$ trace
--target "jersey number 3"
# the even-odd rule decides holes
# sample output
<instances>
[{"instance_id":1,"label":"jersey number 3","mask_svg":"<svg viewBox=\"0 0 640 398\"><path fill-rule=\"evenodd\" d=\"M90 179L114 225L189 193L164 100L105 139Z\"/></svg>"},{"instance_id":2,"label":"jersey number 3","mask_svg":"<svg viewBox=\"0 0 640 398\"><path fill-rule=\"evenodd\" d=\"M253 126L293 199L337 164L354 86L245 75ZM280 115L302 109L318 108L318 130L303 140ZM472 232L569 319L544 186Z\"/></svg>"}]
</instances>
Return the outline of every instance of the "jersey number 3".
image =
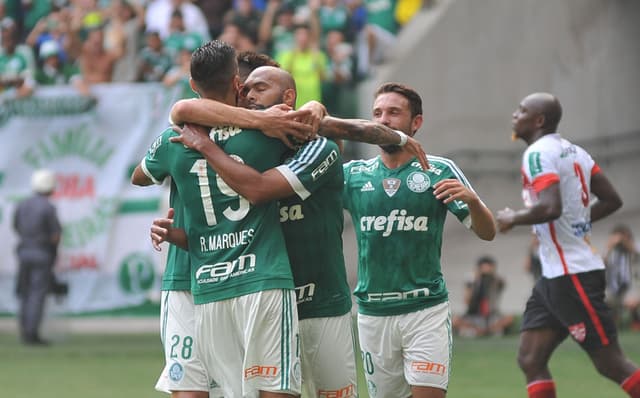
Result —
<instances>
[{"instance_id":1,"label":"jersey number 3","mask_svg":"<svg viewBox=\"0 0 640 398\"><path fill-rule=\"evenodd\" d=\"M208 226L212 226L217 224L217 220L215 214L207 170L207 163L205 159L197 159L189 171L197 175L201 198L205 216ZM250 209L250 204L248 200L241 196L228 186L220 176L216 174L216 183L220 192L225 195L231 197L237 197L239 202L238 208L234 210L230 207L224 208L223 214L228 220L235 221L242 220L248 213ZM235 157L233 158L242 163L242 159Z\"/></svg>"}]
</instances>

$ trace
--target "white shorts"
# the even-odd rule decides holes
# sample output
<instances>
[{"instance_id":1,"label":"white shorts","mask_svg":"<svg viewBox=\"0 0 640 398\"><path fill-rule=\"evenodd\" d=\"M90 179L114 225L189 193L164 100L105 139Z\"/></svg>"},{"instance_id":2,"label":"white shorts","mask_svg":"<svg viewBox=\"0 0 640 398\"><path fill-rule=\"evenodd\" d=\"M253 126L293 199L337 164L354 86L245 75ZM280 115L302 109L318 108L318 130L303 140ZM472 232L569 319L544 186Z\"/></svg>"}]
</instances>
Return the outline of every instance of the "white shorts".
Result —
<instances>
[{"instance_id":1,"label":"white shorts","mask_svg":"<svg viewBox=\"0 0 640 398\"><path fill-rule=\"evenodd\" d=\"M157 382L155 389L162 392L170 393L174 391L209 391L209 382L204 367L197 354L194 336L194 304L192 294L188 291L162 291L161 302L161 340L163 344L165 357L165 366Z\"/></svg>"},{"instance_id":2,"label":"white shorts","mask_svg":"<svg viewBox=\"0 0 640 398\"><path fill-rule=\"evenodd\" d=\"M341 316L305 319L300 322L301 359L303 388L305 397L324 398L333 397L348 398L357 397L357 382L354 346L355 345L352 316L350 312Z\"/></svg>"},{"instance_id":3,"label":"white shorts","mask_svg":"<svg viewBox=\"0 0 640 398\"><path fill-rule=\"evenodd\" d=\"M301 373L299 357L299 341L297 313L294 290L282 289L275 289L250 294L226 300L208 303L195 306L196 322L196 338L203 342L199 347L198 354L203 362L208 374L210 383L221 387L225 397L257 398L260 391L287 393L299 395L301 387Z\"/></svg>"},{"instance_id":4,"label":"white shorts","mask_svg":"<svg viewBox=\"0 0 640 398\"><path fill-rule=\"evenodd\" d=\"M392 398L409 397L411 393L410 386L427 386L447 390L450 368L452 344L451 321L449 303L445 302L435 306L411 313L392 316L370 316L359 314L358 319L359 336L365 374L370 396L378 398Z\"/></svg>"}]
</instances>

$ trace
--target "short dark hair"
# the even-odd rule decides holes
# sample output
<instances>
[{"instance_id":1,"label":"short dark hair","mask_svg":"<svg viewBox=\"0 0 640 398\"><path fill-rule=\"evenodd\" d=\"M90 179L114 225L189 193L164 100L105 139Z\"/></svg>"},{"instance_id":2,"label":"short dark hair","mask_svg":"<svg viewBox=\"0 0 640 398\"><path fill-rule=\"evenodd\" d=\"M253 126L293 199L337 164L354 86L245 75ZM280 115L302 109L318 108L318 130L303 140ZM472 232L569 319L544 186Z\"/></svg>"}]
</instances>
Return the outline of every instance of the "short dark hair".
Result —
<instances>
[{"instance_id":1,"label":"short dark hair","mask_svg":"<svg viewBox=\"0 0 640 398\"><path fill-rule=\"evenodd\" d=\"M270 57L264 54L259 53L252 51L244 51L237 54L237 59L239 67L247 69L250 72L259 67L263 66L267 66L280 67L279 63Z\"/></svg>"},{"instance_id":2,"label":"short dark hair","mask_svg":"<svg viewBox=\"0 0 640 398\"><path fill-rule=\"evenodd\" d=\"M210 91L218 93L226 92L230 87L238 71L235 49L230 45L224 42L217 40L213 40L197 48L193 53L190 66L190 74L197 87L205 91Z\"/></svg>"},{"instance_id":3,"label":"short dark hair","mask_svg":"<svg viewBox=\"0 0 640 398\"><path fill-rule=\"evenodd\" d=\"M489 255L482 255L484 256L480 256L476 261L476 265L479 266L486 263L494 265L498 264L497 263L494 257L493 257Z\"/></svg>"},{"instance_id":4,"label":"short dark hair","mask_svg":"<svg viewBox=\"0 0 640 398\"><path fill-rule=\"evenodd\" d=\"M416 91L409 87L399 83L390 82L382 84L375 92L374 97L375 98L384 93L396 93L403 96L408 100L412 117L423 114L422 107L422 101L420 95Z\"/></svg>"},{"instance_id":5,"label":"short dark hair","mask_svg":"<svg viewBox=\"0 0 640 398\"><path fill-rule=\"evenodd\" d=\"M556 132L560 121L562 117L562 107L559 101L555 96L552 101L545 106L542 112L545 119L542 128L546 130Z\"/></svg>"}]
</instances>

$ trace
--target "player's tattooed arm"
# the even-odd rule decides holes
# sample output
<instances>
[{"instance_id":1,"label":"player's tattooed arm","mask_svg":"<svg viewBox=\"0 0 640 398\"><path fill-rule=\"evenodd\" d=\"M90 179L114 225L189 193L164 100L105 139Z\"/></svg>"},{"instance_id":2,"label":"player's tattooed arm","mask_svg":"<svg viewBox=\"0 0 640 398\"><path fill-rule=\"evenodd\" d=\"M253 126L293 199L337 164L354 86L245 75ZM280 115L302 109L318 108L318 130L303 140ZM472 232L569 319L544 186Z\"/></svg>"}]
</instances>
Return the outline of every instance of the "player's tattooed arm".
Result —
<instances>
[{"instance_id":1,"label":"player's tattooed arm","mask_svg":"<svg viewBox=\"0 0 640 398\"><path fill-rule=\"evenodd\" d=\"M403 146L403 149L415 156L426 171L429 167L427 158L424 150L419 142L413 138L382 124L362 119L343 119L327 116L321 121L318 133L323 136L336 139L343 139L362 142L377 145L398 145Z\"/></svg>"}]
</instances>

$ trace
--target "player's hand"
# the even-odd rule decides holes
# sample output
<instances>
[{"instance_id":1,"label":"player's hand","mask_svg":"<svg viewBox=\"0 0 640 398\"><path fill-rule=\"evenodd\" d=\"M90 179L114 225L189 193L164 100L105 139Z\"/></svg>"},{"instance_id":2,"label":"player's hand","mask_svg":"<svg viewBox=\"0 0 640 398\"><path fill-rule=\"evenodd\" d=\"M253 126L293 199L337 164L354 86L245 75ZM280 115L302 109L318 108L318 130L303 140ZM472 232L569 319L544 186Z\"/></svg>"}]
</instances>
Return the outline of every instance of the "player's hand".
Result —
<instances>
[{"instance_id":1,"label":"player's hand","mask_svg":"<svg viewBox=\"0 0 640 398\"><path fill-rule=\"evenodd\" d=\"M406 143L403 147L406 151L410 153L417 158L423 170L429 170L429 165L427 157L420 143L412 137L408 137L408 139Z\"/></svg>"},{"instance_id":2,"label":"player's hand","mask_svg":"<svg viewBox=\"0 0 640 398\"><path fill-rule=\"evenodd\" d=\"M317 101L309 101L299 108L302 110L307 110L311 112L307 117L301 118L299 120L304 123L312 126L312 130L313 136L310 138L315 138L320 126L320 123L322 120L328 113L324 105Z\"/></svg>"},{"instance_id":3,"label":"player's hand","mask_svg":"<svg viewBox=\"0 0 640 398\"><path fill-rule=\"evenodd\" d=\"M269 108L261 113L265 120L265 124L267 127L262 129L263 133L269 137L276 138L280 140L291 149L296 149L299 144L310 140L316 136L312 125L303 122L309 118L311 111L305 110L291 111L291 108L286 105L281 104Z\"/></svg>"},{"instance_id":4,"label":"player's hand","mask_svg":"<svg viewBox=\"0 0 640 398\"><path fill-rule=\"evenodd\" d=\"M169 240L170 231L172 227L174 215L174 208L169 208L166 218L158 218L154 219L150 229L150 236L152 244L155 250L161 251L160 244L164 242Z\"/></svg>"},{"instance_id":5,"label":"player's hand","mask_svg":"<svg viewBox=\"0 0 640 398\"><path fill-rule=\"evenodd\" d=\"M171 128L180 135L172 137L171 136L170 141L176 143L181 143L187 147L200 152L204 146L211 141L209 134L209 129L200 125L185 123L183 127L175 125Z\"/></svg>"},{"instance_id":6,"label":"player's hand","mask_svg":"<svg viewBox=\"0 0 640 398\"><path fill-rule=\"evenodd\" d=\"M471 190L466 187L460 180L454 179L446 179L440 181L434 185L434 195L438 200L442 200L444 204L448 204L455 200L459 200L468 204L479 199L477 195Z\"/></svg>"},{"instance_id":7,"label":"player's hand","mask_svg":"<svg viewBox=\"0 0 640 398\"><path fill-rule=\"evenodd\" d=\"M508 232L513 227L514 223L515 211L507 207L507 208L498 211L496 215L496 219L497 225L499 232L504 233Z\"/></svg>"}]
</instances>

